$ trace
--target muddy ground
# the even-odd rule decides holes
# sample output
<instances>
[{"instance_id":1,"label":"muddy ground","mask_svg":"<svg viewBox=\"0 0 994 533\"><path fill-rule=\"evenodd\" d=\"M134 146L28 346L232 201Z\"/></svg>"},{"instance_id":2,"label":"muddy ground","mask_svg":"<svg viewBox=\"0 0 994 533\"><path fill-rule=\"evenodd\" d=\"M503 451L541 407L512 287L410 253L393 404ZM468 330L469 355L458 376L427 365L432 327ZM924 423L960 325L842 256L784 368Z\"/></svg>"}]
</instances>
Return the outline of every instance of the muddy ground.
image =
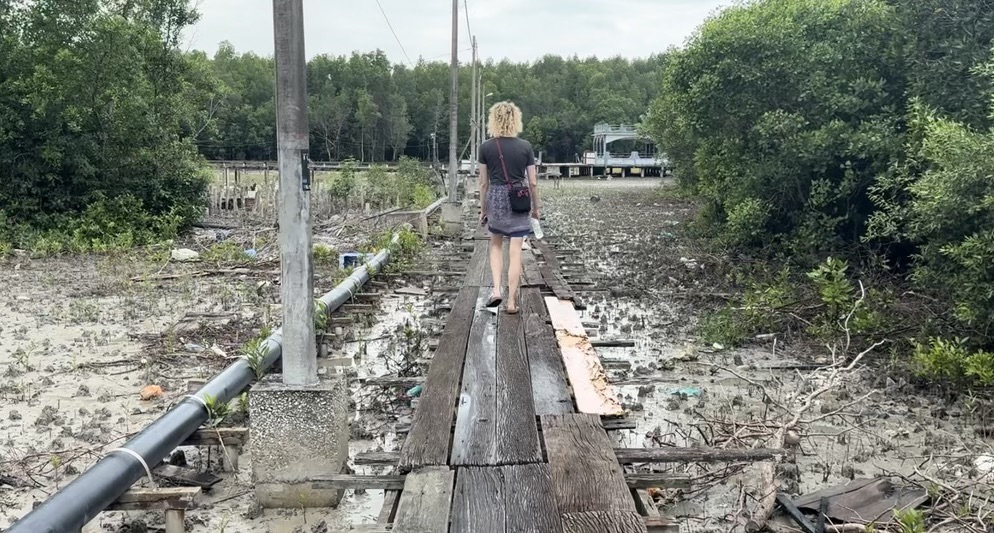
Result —
<instances>
[{"instance_id":1,"label":"muddy ground","mask_svg":"<svg viewBox=\"0 0 994 533\"><path fill-rule=\"evenodd\" d=\"M883 348L868 352L851 371L815 368L833 363L830 349L801 339L788 343L775 330L741 350L706 344L694 335L699 319L726 305L734 264L685 230L694 215L693 205L660 188L673 186L669 180L605 180L568 182L561 190L545 190L548 235L583 264L582 270L606 292L586 293L589 309L583 318L605 338L635 340L635 348L598 348L625 406L639 422L638 430L617 432L618 445L628 447L688 446L729 447L773 447L773 430L785 421L779 406L795 412L811 393L825 386L828 391L814 398L795 437L800 443L779 469L789 494L803 494L845 483L851 479L889 475L904 476L926 487L934 484L975 494L959 512L963 519L947 520L946 527L955 531L983 531L994 523L989 500L994 490L993 441L982 439L986 423L977 412L978 398L963 397L954 404L880 372L891 356ZM669 471L691 475L694 488L657 493L661 513L682 520L682 531L727 531L744 506L747 510L763 491L757 487L757 464L718 464L670 467ZM835 360L848 362L859 353L838 349Z\"/></svg>"},{"instance_id":2,"label":"muddy ground","mask_svg":"<svg viewBox=\"0 0 994 533\"><path fill-rule=\"evenodd\" d=\"M806 493L854 478L893 474L922 482L922 474L945 488L976 492L962 520L945 524L951 531L984 531L970 516L982 516L994 481L982 458L994 452L979 435L974 406L965 398L953 404L872 370L885 354L868 353L863 364L834 376L827 370L812 370L812 362L827 363L829 350L766 338L740 350L705 345L695 335L698 319L726 303L731 262L683 232L694 207L660 191L661 180L566 181L560 191L543 181L547 236L568 257L566 269L594 285L578 285L590 306L582 318L604 339L633 340L633 348L598 348L638 430L614 432L619 447L690 446L735 447L768 445L782 408L797 409L806 394L828 384L830 390L814 400L797 435L798 451L780 469L790 493ZM277 274L271 230L201 231L182 245L204 252L220 240L259 252L251 262L176 264L161 250L120 257L33 259L22 256L0 265L0 484L0 528L5 527L190 392L190 386L217 373L249 338L279 321ZM403 386L384 388L359 384L362 378L388 374L423 375L433 340L443 326L446 305L459 278L386 277L375 321L359 317L357 325L342 329L322 365L355 376L352 452L398 449L401 441L391 428L410 420L412 402ZM383 499L381 491L349 491L338 510L260 511L251 494L251 457L243 454L238 474L219 472L218 450L187 448L187 461L225 477L188 516L189 532L321 532L375 521ZM665 466L693 478L693 488L654 492L661 512L681 520L683 532L723 531L756 499L758 466L747 462ZM141 531L162 529L162 516L156 513L102 513L85 531ZM361 229L343 230L341 220L321 223L316 240L343 251L369 238ZM435 239L429 253L405 270L457 270L454 246ZM317 266L317 286L326 291L335 283L333 265ZM147 384L162 387L163 396L144 402L138 395ZM401 295L396 289L413 286L425 294ZM388 473L369 467L355 469L360 474Z\"/></svg>"},{"instance_id":3,"label":"muddy ground","mask_svg":"<svg viewBox=\"0 0 994 533\"><path fill-rule=\"evenodd\" d=\"M124 441L229 364L245 342L279 323L278 259L272 230L259 226L228 230L201 230L174 246L200 251L202 260L188 264L169 260L169 249L141 251L121 256L34 259L21 255L0 265L0 397L0 531ZM359 379L389 373L407 375L423 373L432 336L441 331L440 308L453 293L430 294L435 280L384 274L369 292L381 292L375 317L355 314L355 325L330 327L329 349L320 366L355 377L351 452L396 446L390 432L396 417L410 415L411 401L401 390L362 386ZM263 511L255 505L251 491L251 456L243 452L237 474L222 472L217 448L182 448L189 464L224 478L187 517L188 532L289 532L348 528L350 524L374 521L381 507L382 491L348 492L338 510ZM343 219L320 221L314 241L339 251L356 250L381 229L343 226ZM164 527L161 513L104 512L83 531L155 531ZM329 291L340 278L337 253L327 261L316 263L316 291ZM435 260L436 254L446 254L444 242L406 268L417 270L452 270L444 259ZM245 425L244 405L236 398L226 425ZM139 394L149 384L162 388L162 395L146 401ZM254 259L241 258L239 250L256 250ZM405 296L393 291L400 287L418 289Z\"/></svg>"}]
</instances>

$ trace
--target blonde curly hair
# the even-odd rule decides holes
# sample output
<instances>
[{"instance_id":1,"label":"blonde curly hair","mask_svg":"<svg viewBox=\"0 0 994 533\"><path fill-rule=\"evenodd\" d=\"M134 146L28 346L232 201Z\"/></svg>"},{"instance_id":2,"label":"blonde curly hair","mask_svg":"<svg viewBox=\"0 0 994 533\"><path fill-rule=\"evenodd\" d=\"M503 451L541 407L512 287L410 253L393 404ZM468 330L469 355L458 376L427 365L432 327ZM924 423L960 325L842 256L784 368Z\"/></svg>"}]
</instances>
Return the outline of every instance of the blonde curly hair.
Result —
<instances>
[{"instance_id":1,"label":"blonde curly hair","mask_svg":"<svg viewBox=\"0 0 994 533\"><path fill-rule=\"evenodd\" d=\"M508 101L503 101L495 104L490 108L488 118L488 131L492 137L517 137L518 134L523 131L522 116L520 108L512 102Z\"/></svg>"}]
</instances>

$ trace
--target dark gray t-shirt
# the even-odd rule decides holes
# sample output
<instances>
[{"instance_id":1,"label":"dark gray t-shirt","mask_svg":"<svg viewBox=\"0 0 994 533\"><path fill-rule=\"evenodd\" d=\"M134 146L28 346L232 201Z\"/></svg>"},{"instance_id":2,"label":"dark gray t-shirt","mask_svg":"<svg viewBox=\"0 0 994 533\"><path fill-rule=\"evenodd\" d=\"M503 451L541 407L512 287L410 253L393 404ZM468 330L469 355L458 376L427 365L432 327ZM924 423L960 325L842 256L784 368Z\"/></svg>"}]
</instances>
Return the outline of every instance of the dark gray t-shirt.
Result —
<instances>
[{"instance_id":1,"label":"dark gray t-shirt","mask_svg":"<svg viewBox=\"0 0 994 533\"><path fill-rule=\"evenodd\" d=\"M532 145L528 141L514 137L490 138L481 145L478 162L487 166L490 185L507 184L499 157L502 150L507 171L512 182L527 181L527 166L536 165ZM500 145L500 152L498 148L498 141Z\"/></svg>"}]
</instances>

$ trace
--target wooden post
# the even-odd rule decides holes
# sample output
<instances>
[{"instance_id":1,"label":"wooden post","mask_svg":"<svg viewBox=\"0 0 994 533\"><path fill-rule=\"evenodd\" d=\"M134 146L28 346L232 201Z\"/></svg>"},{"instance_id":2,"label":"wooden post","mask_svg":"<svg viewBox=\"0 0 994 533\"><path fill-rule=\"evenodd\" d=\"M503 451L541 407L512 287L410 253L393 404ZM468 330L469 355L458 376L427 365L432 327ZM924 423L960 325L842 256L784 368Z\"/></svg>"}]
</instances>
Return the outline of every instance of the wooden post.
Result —
<instances>
[{"instance_id":1,"label":"wooden post","mask_svg":"<svg viewBox=\"0 0 994 533\"><path fill-rule=\"evenodd\" d=\"M185 533L185 510L181 509L171 509L165 511L165 533Z\"/></svg>"}]
</instances>

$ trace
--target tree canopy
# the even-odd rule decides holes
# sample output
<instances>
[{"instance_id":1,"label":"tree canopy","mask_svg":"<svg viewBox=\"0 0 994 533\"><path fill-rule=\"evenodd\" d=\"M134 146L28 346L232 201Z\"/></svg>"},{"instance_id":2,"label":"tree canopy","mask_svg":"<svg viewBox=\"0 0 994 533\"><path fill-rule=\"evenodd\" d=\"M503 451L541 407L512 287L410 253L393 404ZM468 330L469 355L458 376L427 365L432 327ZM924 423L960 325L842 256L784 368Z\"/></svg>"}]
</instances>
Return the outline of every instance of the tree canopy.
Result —
<instances>
[{"instance_id":1,"label":"tree canopy","mask_svg":"<svg viewBox=\"0 0 994 533\"><path fill-rule=\"evenodd\" d=\"M403 155L427 160L432 157L432 133L444 153L449 141L449 64L422 60L412 66L391 63L381 51L343 56L319 55L308 62L308 85L312 160L343 160L351 158L366 162L392 161ZM517 102L525 116L525 135L552 160L571 161L589 145L593 127L597 122L636 123L657 94L665 54L642 60L545 57L533 63L491 62L482 65L483 91L489 103L507 99ZM203 154L210 159L272 159L275 153L275 136L273 128L273 59L249 53L239 54L228 44L223 44L211 62L216 76L225 83L224 95L216 111L217 128L205 130L197 140ZM459 134L460 154L469 138L472 66L464 64L460 71Z\"/></svg>"},{"instance_id":2,"label":"tree canopy","mask_svg":"<svg viewBox=\"0 0 994 533\"><path fill-rule=\"evenodd\" d=\"M47 229L67 225L67 220L96 209L138 210L152 217L133 233L117 227L131 239L143 240L158 229L167 230L195 220L208 181L193 139L210 126L210 104L219 87L203 55L181 53L178 48L180 30L197 19L185 0L39 0L29 3L0 2L0 156L6 185L0 189L0 218L7 219L0 232L9 233L14 226ZM89 237L80 234L81 248Z\"/></svg>"}]
</instances>

